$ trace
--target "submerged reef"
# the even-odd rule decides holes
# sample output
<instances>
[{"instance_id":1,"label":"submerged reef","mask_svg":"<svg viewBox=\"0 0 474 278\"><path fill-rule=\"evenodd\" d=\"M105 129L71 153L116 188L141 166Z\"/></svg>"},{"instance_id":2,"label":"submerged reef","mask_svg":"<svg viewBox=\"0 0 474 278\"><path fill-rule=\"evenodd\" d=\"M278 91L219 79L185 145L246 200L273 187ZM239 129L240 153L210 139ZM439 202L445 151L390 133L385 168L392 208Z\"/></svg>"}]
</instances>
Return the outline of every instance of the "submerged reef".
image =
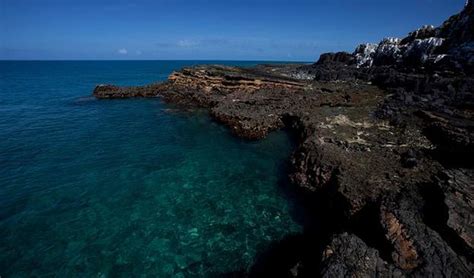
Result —
<instances>
[{"instance_id":1,"label":"submerged reef","mask_svg":"<svg viewBox=\"0 0 474 278\"><path fill-rule=\"evenodd\" d=\"M291 130L298 137L298 145L292 156L289 176L295 192L309 217L302 235L289 237L263 252L251 269L227 275L261 277L267 275L297 277L319 276L328 277L390 277L421 276L472 277L474 269L474 93L474 4L468 0L463 11L451 17L439 27L424 26L402 39L388 38L377 44L362 44L352 53L341 52L324 54L313 65L264 65L248 68L217 66L198 66L174 72L166 82L140 87L119 87L111 85L98 85L93 94L98 98L158 97L169 103L207 108L214 119L229 127L236 136L251 139L262 139L271 131L284 128Z\"/></svg>"}]
</instances>

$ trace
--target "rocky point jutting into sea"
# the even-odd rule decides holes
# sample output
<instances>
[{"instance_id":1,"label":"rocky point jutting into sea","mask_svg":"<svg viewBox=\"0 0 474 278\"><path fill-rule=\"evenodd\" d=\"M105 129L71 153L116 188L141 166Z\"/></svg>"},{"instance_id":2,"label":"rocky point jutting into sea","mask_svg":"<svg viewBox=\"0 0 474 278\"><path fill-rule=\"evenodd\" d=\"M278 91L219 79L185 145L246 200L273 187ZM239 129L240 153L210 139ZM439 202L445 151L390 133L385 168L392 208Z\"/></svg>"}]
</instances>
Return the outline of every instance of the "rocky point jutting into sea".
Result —
<instances>
[{"instance_id":1,"label":"rocky point jutting into sea","mask_svg":"<svg viewBox=\"0 0 474 278\"><path fill-rule=\"evenodd\" d=\"M212 117L230 128L236 136L252 139L264 138L272 130L287 128L297 135L298 145L292 156L290 178L300 201L311 217L303 235L291 237L275 244L258 258L250 273L232 273L236 275L259 276L272 273L277 276L378 277L428 276L437 277L472 277L474 268L474 93L474 3L468 0L463 11L444 22L440 27L424 26L402 39L388 38L377 44L362 44L352 53L330 53L321 55L319 61L311 65L263 65L251 68L216 66L198 66L173 73L166 82L142 87L119 87L111 85L98 85L93 94L99 98L161 97L165 102L208 108Z\"/></svg>"}]
</instances>

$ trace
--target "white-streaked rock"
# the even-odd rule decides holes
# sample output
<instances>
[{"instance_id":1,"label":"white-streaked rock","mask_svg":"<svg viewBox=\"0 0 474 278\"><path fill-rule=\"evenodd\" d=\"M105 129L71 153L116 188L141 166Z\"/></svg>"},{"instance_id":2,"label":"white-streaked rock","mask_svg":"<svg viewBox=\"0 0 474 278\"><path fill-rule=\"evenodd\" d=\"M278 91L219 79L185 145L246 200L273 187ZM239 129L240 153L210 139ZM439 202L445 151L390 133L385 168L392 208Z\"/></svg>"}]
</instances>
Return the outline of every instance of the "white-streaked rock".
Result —
<instances>
[{"instance_id":1,"label":"white-streaked rock","mask_svg":"<svg viewBox=\"0 0 474 278\"><path fill-rule=\"evenodd\" d=\"M356 60L356 65L358 68L361 67L371 67L373 64L373 56L377 49L378 45L379 44L375 44L367 43L366 44L362 44L357 47L354 53Z\"/></svg>"},{"instance_id":2,"label":"white-streaked rock","mask_svg":"<svg viewBox=\"0 0 474 278\"><path fill-rule=\"evenodd\" d=\"M411 43L407 45L406 50L403 56L409 58L415 59L422 63L435 59L433 56L436 49L442 45L445 39L432 37L433 38L421 39L416 39Z\"/></svg>"}]
</instances>

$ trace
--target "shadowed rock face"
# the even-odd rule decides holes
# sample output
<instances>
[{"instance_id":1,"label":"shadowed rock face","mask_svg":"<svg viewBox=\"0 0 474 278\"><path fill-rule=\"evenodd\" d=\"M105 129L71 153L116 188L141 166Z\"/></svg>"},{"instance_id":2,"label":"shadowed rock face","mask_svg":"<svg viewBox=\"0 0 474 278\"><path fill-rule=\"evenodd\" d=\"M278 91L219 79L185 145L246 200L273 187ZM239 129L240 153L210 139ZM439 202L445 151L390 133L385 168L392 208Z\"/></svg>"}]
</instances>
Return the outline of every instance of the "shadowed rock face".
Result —
<instances>
[{"instance_id":1,"label":"shadowed rock face","mask_svg":"<svg viewBox=\"0 0 474 278\"><path fill-rule=\"evenodd\" d=\"M329 277L353 276L358 277L444 276L473 277L474 153L474 99L473 95L474 81L467 56L456 56L459 49L472 42L472 3L468 2L464 12L452 17L439 28L427 26L413 32L403 40L385 40L382 44L360 46L355 54L340 53L323 55L318 63L310 66L289 65L242 68L218 66L204 66L189 68L173 73L166 82L142 87L97 86L93 94L98 98L158 97L166 101L187 106L198 106L208 108L213 118L229 127L236 136L252 139L264 138L270 131L286 127L298 135L298 145L291 159L290 179L314 222L294 246L301 246L301 255L293 247L291 259L283 264L287 269L274 273L267 261L264 268L256 266L258 273L251 272L244 275L276 274L303 277L314 275ZM450 55L457 62L427 67L430 55L442 55ZM289 238L279 250L292 245ZM315 203L325 204L323 209Z\"/></svg>"}]
</instances>

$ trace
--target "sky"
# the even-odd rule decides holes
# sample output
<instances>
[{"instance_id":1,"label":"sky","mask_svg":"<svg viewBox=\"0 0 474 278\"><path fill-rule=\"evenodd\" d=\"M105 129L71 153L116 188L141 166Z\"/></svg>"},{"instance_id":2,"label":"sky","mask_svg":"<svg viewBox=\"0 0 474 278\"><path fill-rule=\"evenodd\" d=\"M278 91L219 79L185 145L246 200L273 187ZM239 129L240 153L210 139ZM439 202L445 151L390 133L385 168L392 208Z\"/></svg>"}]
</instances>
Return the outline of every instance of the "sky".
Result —
<instances>
[{"instance_id":1,"label":"sky","mask_svg":"<svg viewBox=\"0 0 474 278\"><path fill-rule=\"evenodd\" d=\"M439 25L450 16L460 11L466 0L186 0L0 0L0 59L19 60L236 60L315 61L323 52L346 51L352 52L359 43L378 42L385 37L403 37L409 32L426 24Z\"/></svg>"}]
</instances>

